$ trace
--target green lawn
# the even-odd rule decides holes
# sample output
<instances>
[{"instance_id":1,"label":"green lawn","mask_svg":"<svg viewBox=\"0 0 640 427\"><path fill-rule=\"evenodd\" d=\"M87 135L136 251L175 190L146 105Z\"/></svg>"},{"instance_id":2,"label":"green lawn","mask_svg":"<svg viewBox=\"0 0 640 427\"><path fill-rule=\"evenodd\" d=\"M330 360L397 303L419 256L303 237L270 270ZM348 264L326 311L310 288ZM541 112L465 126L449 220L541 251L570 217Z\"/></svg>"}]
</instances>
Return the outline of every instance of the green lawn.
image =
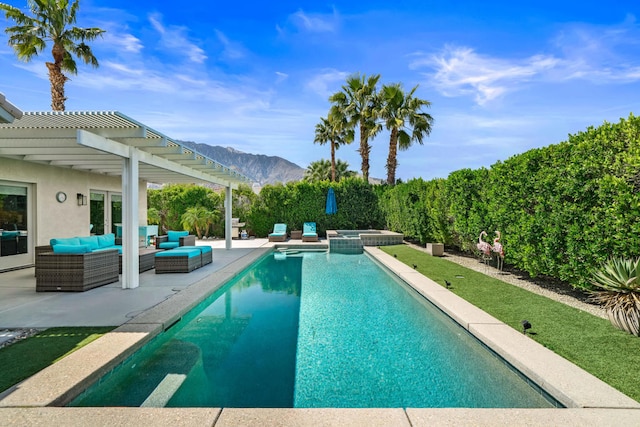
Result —
<instances>
[{"instance_id":1,"label":"green lawn","mask_svg":"<svg viewBox=\"0 0 640 427\"><path fill-rule=\"evenodd\" d=\"M403 245L380 247L383 251L396 256L402 262L411 266L415 264L420 272L443 286L446 278L452 285L451 291L505 323L518 330L522 330L521 321L526 318L532 325L531 331L536 333L531 338L589 372L634 399L640 402L640 338L631 335L618 330L611 325L609 321L590 314L466 268L442 258L433 257L426 253Z\"/></svg>"},{"instance_id":2,"label":"green lawn","mask_svg":"<svg viewBox=\"0 0 640 427\"><path fill-rule=\"evenodd\" d=\"M113 327L61 327L48 329L26 339L17 342L0 350L0 392L5 390L34 374L74 351L86 345L113 329Z\"/></svg>"}]
</instances>

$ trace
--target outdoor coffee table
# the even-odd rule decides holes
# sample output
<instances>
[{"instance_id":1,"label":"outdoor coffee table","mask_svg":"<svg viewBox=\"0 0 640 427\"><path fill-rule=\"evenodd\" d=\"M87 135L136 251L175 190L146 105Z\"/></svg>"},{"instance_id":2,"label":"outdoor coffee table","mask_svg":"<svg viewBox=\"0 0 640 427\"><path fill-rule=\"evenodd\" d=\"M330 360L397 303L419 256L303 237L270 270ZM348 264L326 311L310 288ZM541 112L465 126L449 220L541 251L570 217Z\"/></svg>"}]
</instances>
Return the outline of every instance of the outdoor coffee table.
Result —
<instances>
[{"instance_id":1,"label":"outdoor coffee table","mask_svg":"<svg viewBox=\"0 0 640 427\"><path fill-rule=\"evenodd\" d=\"M139 248L139 273L155 268L155 254L162 251L154 248ZM122 274L122 254L119 254L119 273Z\"/></svg>"}]
</instances>

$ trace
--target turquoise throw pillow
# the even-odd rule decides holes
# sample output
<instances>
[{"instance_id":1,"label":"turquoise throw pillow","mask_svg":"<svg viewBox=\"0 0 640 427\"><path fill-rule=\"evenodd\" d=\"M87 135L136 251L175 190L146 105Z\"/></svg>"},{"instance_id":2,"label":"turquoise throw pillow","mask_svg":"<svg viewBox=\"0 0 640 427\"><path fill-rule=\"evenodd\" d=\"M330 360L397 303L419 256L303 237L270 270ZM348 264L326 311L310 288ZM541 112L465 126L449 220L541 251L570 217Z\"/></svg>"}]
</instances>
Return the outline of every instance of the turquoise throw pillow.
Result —
<instances>
[{"instance_id":1,"label":"turquoise throw pillow","mask_svg":"<svg viewBox=\"0 0 640 427\"><path fill-rule=\"evenodd\" d=\"M91 236L87 237L79 237L79 244L89 246L91 250L94 250L99 248L100 246L99 245L98 236Z\"/></svg>"},{"instance_id":2,"label":"turquoise throw pillow","mask_svg":"<svg viewBox=\"0 0 640 427\"><path fill-rule=\"evenodd\" d=\"M90 247L86 245L73 245L57 244L53 246L53 252L61 254L79 254L92 252L91 251Z\"/></svg>"},{"instance_id":3,"label":"turquoise throw pillow","mask_svg":"<svg viewBox=\"0 0 640 427\"><path fill-rule=\"evenodd\" d=\"M67 245L79 245L80 243L79 238L77 237L72 237L70 238L56 238L50 239L50 246L54 246L58 244Z\"/></svg>"},{"instance_id":4,"label":"turquoise throw pillow","mask_svg":"<svg viewBox=\"0 0 640 427\"><path fill-rule=\"evenodd\" d=\"M98 236L99 247L102 248L111 246L115 245L115 234L111 233L107 234Z\"/></svg>"}]
</instances>

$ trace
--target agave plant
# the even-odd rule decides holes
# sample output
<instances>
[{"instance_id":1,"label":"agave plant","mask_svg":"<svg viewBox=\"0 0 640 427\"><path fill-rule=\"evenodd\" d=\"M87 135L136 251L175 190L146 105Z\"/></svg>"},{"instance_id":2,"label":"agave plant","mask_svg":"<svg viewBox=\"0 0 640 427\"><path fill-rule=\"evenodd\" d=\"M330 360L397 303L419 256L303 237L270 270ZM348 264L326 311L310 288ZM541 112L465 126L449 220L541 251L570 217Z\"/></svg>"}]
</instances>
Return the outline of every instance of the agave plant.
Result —
<instances>
[{"instance_id":1,"label":"agave plant","mask_svg":"<svg viewBox=\"0 0 640 427\"><path fill-rule=\"evenodd\" d=\"M640 336L640 278L638 274L640 270L640 258L635 259L613 258L604 264L602 268L593 274L591 283L599 289L592 291L593 300L602 304L606 310L612 324L618 328L636 336Z\"/></svg>"}]
</instances>

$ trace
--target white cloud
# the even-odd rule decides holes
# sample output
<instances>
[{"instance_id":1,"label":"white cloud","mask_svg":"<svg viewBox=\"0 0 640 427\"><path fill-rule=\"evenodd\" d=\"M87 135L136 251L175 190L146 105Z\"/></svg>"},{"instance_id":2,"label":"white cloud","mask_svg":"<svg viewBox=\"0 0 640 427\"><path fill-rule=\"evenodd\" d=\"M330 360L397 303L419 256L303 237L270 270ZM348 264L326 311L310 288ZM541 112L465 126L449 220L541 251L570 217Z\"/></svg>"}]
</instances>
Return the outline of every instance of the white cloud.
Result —
<instances>
[{"instance_id":1,"label":"white cloud","mask_svg":"<svg viewBox=\"0 0 640 427\"><path fill-rule=\"evenodd\" d=\"M441 53L426 56L422 54L416 54L417 58L410 65L410 69L418 69L428 67L434 70L430 77L431 84L444 95L451 97L463 95L472 95L480 106L510 91L516 90L518 85L558 65L559 59L550 56L536 55L520 60L511 60L492 57L478 54L472 48L446 46Z\"/></svg>"},{"instance_id":2,"label":"white cloud","mask_svg":"<svg viewBox=\"0 0 640 427\"><path fill-rule=\"evenodd\" d=\"M191 62L198 63L203 63L207 58L204 50L195 44L191 42L185 34L187 30L187 27L173 26L165 27L162 22L162 16L159 14L150 14L149 20L154 29L160 34L159 44L168 50L166 53L171 54L181 54L187 57Z\"/></svg>"},{"instance_id":3,"label":"white cloud","mask_svg":"<svg viewBox=\"0 0 640 427\"><path fill-rule=\"evenodd\" d=\"M306 13L301 9L289 16L290 21L300 30L311 32L333 32L337 29L339 18L337 13L334 8L333 14L329 15L325 14L318 14Z\"/></svg>"},{"instance_id":4,"label":"white cloud","mask_svg":"<svg viewBox=\"0 0 640 427\"><path fill-rule=\"evenodd\" d=\"M215 33L218 39L224 48L222 54L223 58L234 60L245 58L246 54L245 50L240 43L230 41L226 35L219 30L215 30Z\"/></svg>"},{"instance_id":5,"label":"white cloud","mask_svg":"<svg viewBox=\"0 0 640 427\"><path fill-rule=\"evenodd\" d=\"M285 73L277 71L275 73L277 77L276 79L276 83L280 83L288 79L289 75Z\"/></svg>"},{"instance_id":6,"label":"white cloud","mask_svg":"<svg viewBox=\"0 0 640 427\"><path fill-rule=\"evenodd\" d=\"M309 78L306 84L306 87L313 92L324 98L328 98L332 94L339 89L340 86L345 80L350 73L329 69Z\"/></svg>"},{"instance_id":7,"label":"white cloud","mask_svg":"<svg viewBox=\"0 0 640 427\"><path fill-rule=\"evenodd\" d=\"M472 96L478 105L484 105L508 93L518 90L525 84L532 81L553 82L565 82L571 80L586 80L596 84L636 82L640 79L640 29L633 15L629 15L623 23L605 27L581 23L566 24L550 41L550 47L557 53L551 54L537 54L520 58L505 58L478 53L472 47L445 46L439 53L427 54L421 52L415 53L409 65L410 69L427 70L429 84L442 94L449 97L464 96Z\"/></svg>"}]
</instances>

